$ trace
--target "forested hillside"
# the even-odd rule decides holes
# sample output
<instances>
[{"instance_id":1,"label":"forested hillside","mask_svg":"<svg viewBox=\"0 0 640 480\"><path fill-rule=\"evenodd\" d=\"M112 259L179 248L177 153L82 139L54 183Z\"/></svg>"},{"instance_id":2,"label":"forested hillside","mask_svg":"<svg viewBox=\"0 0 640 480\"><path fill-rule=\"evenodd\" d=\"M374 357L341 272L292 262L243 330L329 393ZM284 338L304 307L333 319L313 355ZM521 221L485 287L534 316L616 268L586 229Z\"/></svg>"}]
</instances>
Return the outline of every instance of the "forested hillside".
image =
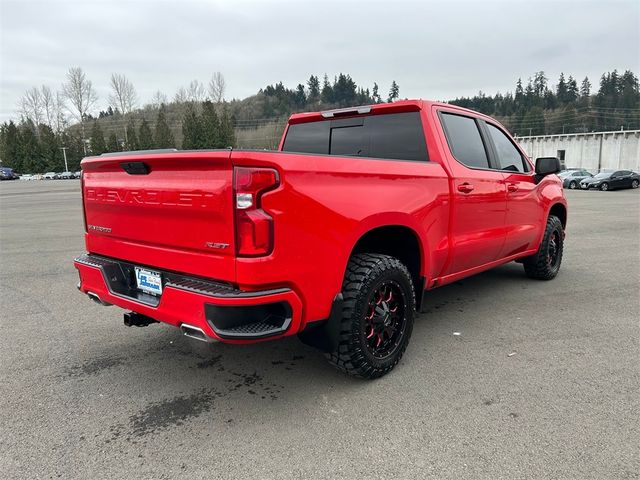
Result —
<instances>
[{"instance_id":1,"label":"forested hillside","mask_svg":"<svg viewBox=\"0 0 640 480\"><path fill-rule=\"evenodd\" d=\"M221 73L215 73L207 86L197 80L178 90L171 100L163 92L157 92L150 103L141 106L133 85L122 75L112 74L107 109L96 113L92 108L98 100L92 85L80 68L71 68L60 92L53 93L47 86L26 91L20 103L20 120L3 123L0 129L0 158L3 164L24 173L64 170L63 147L67 155L69 169L77 170L82 156L124 150L139 150L176 147L190 149L237 147L244 148L276 148L287 117L292 113L394 101L401 98L399 85L394 81L383 91L379 85L359 86L350 75L341 73L332 78L311 75L308 80L290 89L281 82L261 88L255 95L242 99L225 100L226 83ZM538 72L525 82L518 78L513 91L488 95L481 92L473 97L459 97L449 102L495 116L514 134L522 136L640 128L640 90L637 76L629 70L621 74L615 70L602 75L596 89L587 77L579 82L572 76L561 74L557 82L551 84L543 72ZM430 98L429 91L424 91L424 98Z\"/></svg>"}]
</instances>

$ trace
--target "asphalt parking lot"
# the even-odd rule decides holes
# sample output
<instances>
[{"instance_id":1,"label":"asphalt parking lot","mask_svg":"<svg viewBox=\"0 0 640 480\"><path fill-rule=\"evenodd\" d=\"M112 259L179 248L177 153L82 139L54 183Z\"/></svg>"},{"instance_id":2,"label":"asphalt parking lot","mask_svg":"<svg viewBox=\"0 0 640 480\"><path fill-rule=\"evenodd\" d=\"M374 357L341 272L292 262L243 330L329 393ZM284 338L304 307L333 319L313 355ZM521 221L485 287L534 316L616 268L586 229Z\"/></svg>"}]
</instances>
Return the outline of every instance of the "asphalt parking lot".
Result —
<instances>
[{"instance_id":1,"label":"asphalt parking lot","mask_svg":"<svg viewBox=\"0 0 640 480\"><path fill-rule=\"evenodd\" d=\"M83 250L79 181L3 182L0 186L0 311L3 334L0 339L0 478L13 478L478 478L633 479L640 477L640 313L640 191L597 192L567 191L570 210L563 268L554 282L527 280L520 265L513 263L430 293L426 313L419 317L408 349L400 365L389 375L375 382L357 381L333 370L317 352L293 339L251 346L207 345L181 336L179 330L163 325L127 329L122 324L122 309L99 307L76 290L77 276L71 260Z\"/></svg>"}]
</instances>

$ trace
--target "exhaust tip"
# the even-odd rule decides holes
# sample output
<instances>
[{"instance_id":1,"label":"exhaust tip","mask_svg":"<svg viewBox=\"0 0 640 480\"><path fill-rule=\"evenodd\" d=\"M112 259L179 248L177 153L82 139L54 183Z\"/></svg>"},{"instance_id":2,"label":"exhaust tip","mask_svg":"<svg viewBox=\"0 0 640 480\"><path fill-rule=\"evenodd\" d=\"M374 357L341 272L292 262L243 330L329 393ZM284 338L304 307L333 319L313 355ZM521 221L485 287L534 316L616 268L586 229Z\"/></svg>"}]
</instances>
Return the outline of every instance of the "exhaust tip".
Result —
<instances>
[{"instance_id":1,"label":"exhaust tip","mask_svg":"<svg viewBox=\"0 0 640 480\"><path fill-rule=\"evenodd\" d=\"M180 325L180 329L185 336L198 340L205 342L210 343L215 340L205 334L201 328L197 327L184 323Z\"/></svg>"}]
</instances>

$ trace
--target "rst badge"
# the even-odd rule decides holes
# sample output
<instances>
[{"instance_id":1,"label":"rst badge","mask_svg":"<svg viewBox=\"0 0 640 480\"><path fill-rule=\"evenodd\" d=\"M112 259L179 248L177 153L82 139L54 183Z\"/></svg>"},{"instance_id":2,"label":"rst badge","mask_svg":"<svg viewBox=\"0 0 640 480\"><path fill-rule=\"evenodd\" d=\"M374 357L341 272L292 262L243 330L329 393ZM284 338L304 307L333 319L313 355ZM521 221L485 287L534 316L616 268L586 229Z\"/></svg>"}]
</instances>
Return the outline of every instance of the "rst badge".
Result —
<instances>
[{"instance_id":1,"label":"rst badge","mask_svg":"<svg viewBox=\"0 0 640 480\"><path fill-rule=\"evenodd\" d=\"M105 233L111 233L112 229L108 227L106 227L95 225L87 225L87 228L90 230Z\"/></svg>"}]
</instances>

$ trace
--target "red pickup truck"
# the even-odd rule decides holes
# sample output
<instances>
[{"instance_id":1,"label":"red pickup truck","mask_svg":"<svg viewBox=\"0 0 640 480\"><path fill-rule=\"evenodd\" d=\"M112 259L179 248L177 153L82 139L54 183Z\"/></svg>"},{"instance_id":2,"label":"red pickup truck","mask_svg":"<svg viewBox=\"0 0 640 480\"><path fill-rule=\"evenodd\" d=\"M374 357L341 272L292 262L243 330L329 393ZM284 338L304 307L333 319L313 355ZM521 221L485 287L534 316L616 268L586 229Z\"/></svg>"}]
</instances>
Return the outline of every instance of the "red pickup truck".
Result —
<instances>
[{"instance_id":1,"label":"red pickup truck","mask_svg":"<svg viewBox=\"0 0 640 480\"><path fill-rule=\"evenodd\" d=\"M396 365L407 347L415 316L427 291L510 261L521 262L528 277L547 280L556 277L562 258L567 212L557 158L538 158L535 166L499 123L482 114L447 104L418 100L291 115L278 150L152 151L102 155L82 160L82 187L87 253L74 260L80 276L78 288L98 303L126 308L125 325L143 326L159 321L179 327L187 336L208 342L249 343L297 334L305 342L323 349L332 364L351 375L367 378L381 377Z\"/></svg>"}]
</instances>

